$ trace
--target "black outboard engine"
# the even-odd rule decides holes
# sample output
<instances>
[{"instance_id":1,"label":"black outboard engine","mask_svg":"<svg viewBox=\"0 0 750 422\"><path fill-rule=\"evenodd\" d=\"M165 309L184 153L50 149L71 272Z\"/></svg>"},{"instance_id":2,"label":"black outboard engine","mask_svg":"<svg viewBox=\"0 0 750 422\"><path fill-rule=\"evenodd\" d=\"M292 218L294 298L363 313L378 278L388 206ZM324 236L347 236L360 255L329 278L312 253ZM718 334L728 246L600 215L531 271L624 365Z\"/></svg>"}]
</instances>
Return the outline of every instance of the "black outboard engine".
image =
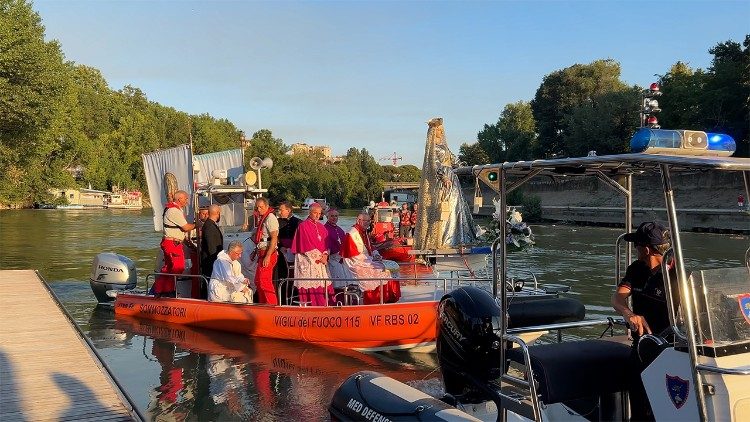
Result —
<instances>
[{"instance_id":1,"label":"black outboard engine","mask_svg":"<svg viewBox=\"0 0 750 422\"><path fill-rule=\"evenodd\" d=\"M438 324L437 351L446 392L464 403L478 403L493 399L491 390L486 387L488 382L499 377L501 373L499 352L503 342L499 336L502 320L502 310L488 292L475 287L461 287L445 295L440 302L438 310Z\"/></svg>"},{"instance_id":2,"label":"black outboard engine","mask_svg":"<svg viewBox=\"0 0 750 422\"><path fill-rule=\"evenodd\" d=\"M137 283L137 274L136 267L133 261L124 256L113 253L100 253L94 258L90 277L90 285L99 303L104 303L113 301L115 299L105 294L109 290L127 290L135 288Z\"/></svg>"}]
</instances>

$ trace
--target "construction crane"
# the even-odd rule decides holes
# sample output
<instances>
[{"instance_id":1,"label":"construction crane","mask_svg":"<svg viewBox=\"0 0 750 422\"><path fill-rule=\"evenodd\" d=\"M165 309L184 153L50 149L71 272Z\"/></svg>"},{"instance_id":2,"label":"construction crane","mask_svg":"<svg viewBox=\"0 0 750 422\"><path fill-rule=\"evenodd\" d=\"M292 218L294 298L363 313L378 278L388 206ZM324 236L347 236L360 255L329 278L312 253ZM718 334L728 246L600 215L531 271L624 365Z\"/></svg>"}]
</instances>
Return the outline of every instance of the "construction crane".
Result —
<instances>
[{"instance_id":1,"label":"construction crane","mask_svg":"<svg viewBox=\"0 0 750 422\"><path fill-rule=\"evenodd\" d=\"M392 155L380 158L379 161L391 161L393 166L398 166L398 161L404 159L400 156L398 156L396 152L395 153L394 151Z\"/></svg>"}]
</instances>

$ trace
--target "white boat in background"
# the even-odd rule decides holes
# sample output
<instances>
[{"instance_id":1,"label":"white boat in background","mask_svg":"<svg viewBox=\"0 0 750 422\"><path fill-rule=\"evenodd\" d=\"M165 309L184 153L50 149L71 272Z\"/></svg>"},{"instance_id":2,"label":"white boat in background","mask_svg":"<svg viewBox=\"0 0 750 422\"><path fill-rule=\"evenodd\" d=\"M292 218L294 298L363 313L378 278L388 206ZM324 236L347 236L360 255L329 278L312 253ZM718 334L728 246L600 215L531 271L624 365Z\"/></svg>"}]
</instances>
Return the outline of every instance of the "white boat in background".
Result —
<instances>
[{"instance_id":1,"label":"white boat in background","mask_svg":"<svg viewBox=\"0 0 750 422\"><path fill-rule=\"evenodd\" d=\"M142 201L142 193L137 190L121 190L115 187L114 192L91 189L50 189L49 193L57 198L64 198L68 204L58 205L54 207L57 209L71 210L92 209L126 209L139 210L143 208Z\"/></svg>"},{"instance_id":2,"label":"white boat in background","mask_svg":"<svg viewBox=\"0 0 750 422\"><path fill-rule=\"evenodd\" d=\"M64 198L67 203L54 207L57 209L76 210L85 209L101 209L105 208L104 204L106 195L110 194L110 192L91 189L80 188L82 189L50 189L49 193L54 197L58 198Z\"/></svg>"},{"instance_id":3,"label":"white boat in background","mask_svg":"<svg viewBox=\"0 0 750 422\"><path fill-rule=\"evenodd\" d=\"M109 195L105 195L104 202L106 208L113 209L124 209L139 210L143 208L142 201L142 193L137 190L130 191L126 190L117 190Z\"/></svg>"}]
</instances>

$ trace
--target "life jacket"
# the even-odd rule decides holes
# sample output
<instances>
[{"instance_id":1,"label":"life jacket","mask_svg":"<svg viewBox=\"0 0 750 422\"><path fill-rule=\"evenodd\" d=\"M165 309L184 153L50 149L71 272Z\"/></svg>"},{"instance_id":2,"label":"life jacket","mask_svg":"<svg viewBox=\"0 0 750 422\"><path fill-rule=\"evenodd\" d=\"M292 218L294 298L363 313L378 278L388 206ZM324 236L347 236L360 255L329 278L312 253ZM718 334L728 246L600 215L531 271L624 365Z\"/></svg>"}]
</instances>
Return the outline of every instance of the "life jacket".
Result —
<instances>
[{"instance_id":1,"label":"life jacket","mask_svg":"<svg viewBox=\"0 0 750 422\"><path fill-rule=\"evenodd\" d=\"M262 227L268 216L274 211L273 208L269 207L266 213L262 215L256 213L254 216L256 231L254 238L255 245L260 244L263 232Z\"/></svg>"},{"instance_id":2,"label":"life jacket","mask_svg":"<svg viewBox=\"0 0 750 422\"><path fill-rule=\"evenodd\" d=\"M402 225L406 226L411 225L411 212L408 210L404 210L402 209L399 213L400 225Z\"/></svg>"},{"instance_id":3,"label":"life jacket","mask_svg":"<svg viewBox=\"0 0 750 422\"><path fill-rule=\"evenodd\" d=\"M166 215L167 211L171 208L175 208L180 209L182 208L175 202L170 202L168 203L167 203L164 209L162 217L163 227L166 228L177 229L181 229L181 227L176 225L170 225L166 224Z\"/></svg>"}]
</instances>

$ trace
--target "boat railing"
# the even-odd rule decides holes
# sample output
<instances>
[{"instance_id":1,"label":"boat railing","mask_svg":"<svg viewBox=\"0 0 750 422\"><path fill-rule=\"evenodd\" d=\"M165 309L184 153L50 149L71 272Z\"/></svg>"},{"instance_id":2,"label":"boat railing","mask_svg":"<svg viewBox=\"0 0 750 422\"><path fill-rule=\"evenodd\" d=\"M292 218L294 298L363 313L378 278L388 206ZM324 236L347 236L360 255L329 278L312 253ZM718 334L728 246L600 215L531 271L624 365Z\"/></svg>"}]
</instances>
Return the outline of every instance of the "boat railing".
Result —
<instances>
[{"instance_id":1,"label":"boat railing","mask_svg":"<svg viewBox=\"0 0 750 422\"><path fill-rule=\"evenodd\" d=\"M673 295L680 293L678 292L672 292L672 275L669 269L669 264L672 260L674 256L674 251L671 247L663 254L663 258L661 264L661 272L663 277L665 278L664 283L664 287L671 328L675 335L684 341L687 341L687 336L678 325L679 318L678 320L677 310L675 309Z\"/></svg>"},{"instance_id":2,"label":"boat railing","mask_svg":"<svg viewBox=\"0 0 750 422\"><path fill-rule=\"evenodd\" d=\"M339 293L344 300L340 304L345 305L356 299L360 304L362 299L360 296L360 282L378 281L380 292L380 303L384 304L384 289L386 284L391 280L410 283L415 281L421 284L433 285L435 289L431 300L436 300L440 299L437 295L439 286L442 286L442 292L445 293L462 286L470 286L490 288L491 279L483 278L478 278L458 277L454 278L442 277L435 277L431 278L408 279L390 278L347 278L325 279L326 287L334 281L338 284L344 284L344 291ZM301 281L305 282L310 281L321 282L321 278L294 278L280 279L278 283L277 292L279 298L287 297L282 293L291 289L290 283L297 281ZM327 287L324 291L325 302L329 304L329 295ZM294 296L290 296L284 305L293 305ZM516 293L511 284L507 284L512 291L511 295ZM298 303L299 306L306 306L306 303ZM488 284L485 286L477 286L483 283ZM543 294L535 291L534 294ZM421 295L417 292L416 296Z\"/></svg>"},{"instance_id":3,"label":"boat railing","mask_svg":"<svg viewBox=\"0 0 750 422\"><path fill-rule=\"evenodd\" d=\"M193 274L182 274L168 273L154 272L146 275L145 280L145 288L148 293L150 289L149 281L150 277L155 279L158 276L172 276L175 281L175 297L179 298L180 289L177 288L180 284L189 281L192 283L192 279L197 278L202 284L206 286L206 291L208 286L208 279L204 276L200 274L197 275Z\"/></svg>"},{"instance_id":4,"label":"boat railing","mask_svg":"<svg viewBox=\"0 0 750 422\"><path fill-rule=\"evenodd\" d=\"M621 318L608 317L604 319L594 319L550 324L531 326L512 328L507 329L507 333L517 335L534 332L547 332L556 331L558 344L562 342L562 331L567 329L593 327L604 325L608 326L600 336L601 339L610 331L610 337L614 337L614 330L615 326L621 326L627 328L627 324L625 320Z\"/></svg>"},{"instance_id":5,"label":"boat railing","mask_svg":"<svg viewBox=\"0 0 750 422\"><path fill-rule=\"evenodd\" d=\"M500 407L506 409L510 410L522 416L535 421L541 421L541 405L537 391L537 383L534 376L529 349L525 341L521 338L512 334L503 334L502 339L507 342L518 345L521 351L523 358L523 378L518 377L510 374L505 369L500 378L502 382L509 384L512 388L503 388L502 383L500 385L500 391L497 392L501 400Z\"/></svg>"},{"instance_id":6,"label":"boat railing","mask_svg":"<svg viewBox=\"0 0 750 422\"><path fill-rule=\"evenodd\" d=\"M622 264L621 259L621 253L622 245L625 241L624 240L626 233L622 233L616 240L615 249L615 277L614 281L615 285L615 290L621 279L621 268Z\"/></svg>"}]
</instances>

